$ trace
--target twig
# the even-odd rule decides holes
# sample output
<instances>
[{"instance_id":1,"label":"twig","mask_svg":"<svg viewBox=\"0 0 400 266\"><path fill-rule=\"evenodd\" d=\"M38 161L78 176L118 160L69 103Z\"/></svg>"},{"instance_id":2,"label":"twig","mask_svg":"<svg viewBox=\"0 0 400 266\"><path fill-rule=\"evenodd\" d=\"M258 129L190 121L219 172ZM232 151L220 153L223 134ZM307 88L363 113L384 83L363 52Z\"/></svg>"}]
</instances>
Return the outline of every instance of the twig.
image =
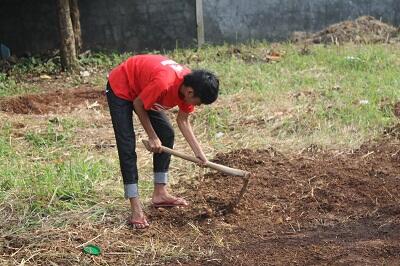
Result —
<instances>
[{"instance_id":1,"label":"twig","mask_svg":"<svg viewBox=\"0 0 400 266\"><path fill-rule=\"evenodd\" d=\"M398 153L399 155L400 149L393 154L390 156L395 157Z\"/></svg>"},{"instance_id":2,"label":"twig","mask_svg":"<svg viewBox=\"0 0 400 266\"><path fill-rule=\"evenodd\" d=\"M105 255L128 255L132 253L130 252L110 252L108 253L103 254Z\"/></svg>"},{"instance_id":3,"label":"twig","mask_svg":"<svg viewBox=\"0 0 400 266\"><path fill-rule=\"evenodd\" d=\"M25 247L26 246L21 246L23 247L20 247L17 251L13 253L10 257L12 257L18 253L21 249Z\"/></svg>"},{"instance_id":4,"label":"twig","mask_svg":"<svg viewBox=\"0 0 400 266\"><path fill-rule=\"evenodd\" d=\"M385 186L383 186L383 187L390 196L391 198L395 198L393 196Z\"/></svg>"},{"instance_id":5,"label":"twig","mask_svg":"<svg viewBox=\"0 0 400 266\"><path fill-rule=\"evenodd\" d=\"M102 233L97 236L82 244L75 247L75 248L79 248L93 241L98 238L102 235L104 234Z\"/></svg>"},{"instance_id":6,"label":"twig","mask_svg":"<svg viewBox=\"0 0 400 266\"><path fill-rule=\"evenodd\" d=\"M376 152L372 151L370 152L369 152L361 157L363 159L364 159L374 153Z\"/></svg>"},{"instance_id":7,"label":"twig","mask_svg":"<svg viewBox=\"0 0 400 266\"><path fill-rule=\"evenodd\" d=\"M24 265L30 260L34 257L38 255L38 253L39 255L41 251L44 251L48 249L39 249L37 252L30 256L27 260L23 259L22 260L19 265L22 266Z\"/></svg>"},{"instance_id":8,"label":"twig","mask_svg":"<svg viewBox=\"0 0 400 266\"><path fill-rule=\"evenodd\" d=\"M50 200L47 206L48 209L50 207L52 202L53 202L54 199L58 189L60 188L58 187L56 187Z\"/></svg>"}]
</instances>

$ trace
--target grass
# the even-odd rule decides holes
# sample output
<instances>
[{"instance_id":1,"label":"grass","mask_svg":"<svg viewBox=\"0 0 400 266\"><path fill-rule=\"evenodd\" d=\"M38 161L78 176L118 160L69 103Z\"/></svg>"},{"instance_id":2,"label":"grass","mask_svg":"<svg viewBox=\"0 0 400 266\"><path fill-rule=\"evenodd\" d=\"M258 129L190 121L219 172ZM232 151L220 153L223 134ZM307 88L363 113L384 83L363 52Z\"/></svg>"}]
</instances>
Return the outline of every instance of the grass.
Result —
<instances>
[{"instance_id":1,"label":"grass","mask_svg":"<svg viewBox=\"0 0 400 266\"><path fill-rule=\"evenodd\" d=\"M267 123L267 127L283 129L278 132L283 138L292 137L299 138L303 141L306 136L325 145L330 145L336 142L345 146L355 139L365 139L380 133L384 127L397 121L393 114L392 106L400 97L400 91L395 89L399 85L398 68L400 63L398 46L376 45L355 46L351 45L342 47L328 46L315 46L311 47L308 55L301 54L298 47L290 45L282 45L275 49L285 54L282 61L276 64L267 64L263 62L249 63L242 59L248 54L253 54L257 59L266 53L267 47L257 44L252 47L246 46L239 46L241 53L237 56L232 55L228 46L216 48L207 48L197 56L202 60L191 67L210 68L220 75L222 81L223 95L239 95L244 98L250 94L254 95L259 98L260 102L252 106L254 111L245 115L256 115L266 119L270 114L271 110L288 109L292 114L285 117L281 124ZM235 119L238 114L234 112L228 112L228 116L218 116L222 124ZM171 55L179 61L184 61L185 52L176 52ZM214 121L210 124L214 132L220 130L219 122ZM218 54L229 55L221 58ZM242 101L247 104L246 99ZM206 111L204 115L209 116Z\"/></svg>"},{"instance_id":2,"label":"grass","mask_svg":"<svg viewBox=\"0 0 400 266\"><path fill-rule=\"evenodd\" d=\"M0 73L0 97L10 96L23 94L27 93L31 93L38 92L39 88L35 86L27 86L24 84L18 83L14 78L10 77L3 73Z\"/></svg>"},{"instance_id":3,"label":"grass","mask_svg":"<svg viewBox=\"0 0 400 266\"><path fill-rule=\"evenodd\" d=\"M168 52L168 56L193 68L207 68L217 73L221 81L221 97L215 105L200 107L193 118L194 128L210 157L219 152L243 148L264 148L271 145L285 150L298 150L314 144L328 148L353 148L370 139L382 134L383 129L398 122L391 107L400 100L400 79L398 72L400 65L400 51L398 45L380 45L310 46L303 53L301 47L289 44L273 45L255 42L247 45L229 46L207 46L198 50L180 49ZM87 218L90 225L107 216L118 216L128 208L123 198L118 161L115 149L97 150L88 144L102 137L105 131L112 137L111 125L106 110L97 120L94 113L77 112L58 116L18 116L10 114L0 114L2 122L0 126L0 209L12 209L10 213L0 212L1 224L0 236L10 235L16 232L25 232L45 226L64 228L74 220L64 215L75 214ZM59 73L58 58L45 60L32 58L21 61L7 74L0 73L0 97L19 95L34 91L41 91L43 83L31 79L43 74L50 75L54 84L63 83L67 88L82 84L83 79L78 76L66 77ZM80 57L82 70L88 70L92 73L87 83L97 86L105 86L104 74L131 54L107 54L99 53ZM201 256L213 250L188 250L181 247L181 242L162 248L163 242L156 239L150 245L144 244L142 251L131 249L137 259L147 254L165 259L173 257ZM152 189L151 172L151 163L141 150L140 169L142 198L149 198ZM198 174L193 165L179 161L173 161L172 174L189 179ZM269 50L279 51L283 55L280 62L268 63L264 60ZM216 233L214 246L224 246L223 238ZM180 137L176 147L188 151ZM94 131L92 137L84 134ZM53 78L60 74L60 79ZM144 136L139 129L138 134Z\"/></svg>"}]
</instances>

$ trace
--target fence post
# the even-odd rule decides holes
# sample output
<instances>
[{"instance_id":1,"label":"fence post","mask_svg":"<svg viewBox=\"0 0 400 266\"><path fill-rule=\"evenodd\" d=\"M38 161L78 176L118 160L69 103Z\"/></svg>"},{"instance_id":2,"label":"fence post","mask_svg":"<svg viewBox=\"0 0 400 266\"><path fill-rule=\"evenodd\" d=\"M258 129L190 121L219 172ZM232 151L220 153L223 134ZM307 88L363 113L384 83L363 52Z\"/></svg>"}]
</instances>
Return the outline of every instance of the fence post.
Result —
<instances>
[{"instance_id":1,"label":"fence post","mask_svg":"<svg viewBox=\"0 0 400 266\"><path fill-rule=\"evenodd\" d=\"M200 47L204 44L205 40L204 28L203 13L203 1L201 0L196 0L196 12L197 30L197 43L198 47Z\"/></svg>"}]
</instances>

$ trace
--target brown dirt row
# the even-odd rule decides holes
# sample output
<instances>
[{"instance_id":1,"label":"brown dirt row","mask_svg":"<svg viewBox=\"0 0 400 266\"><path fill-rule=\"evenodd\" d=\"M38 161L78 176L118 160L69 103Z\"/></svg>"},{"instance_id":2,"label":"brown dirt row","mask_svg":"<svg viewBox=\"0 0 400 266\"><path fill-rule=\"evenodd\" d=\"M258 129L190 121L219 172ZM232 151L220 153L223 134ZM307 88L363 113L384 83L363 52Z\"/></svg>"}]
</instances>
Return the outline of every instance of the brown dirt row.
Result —
<instances>
[{"instance_id":1,"label":"brown dirt row","mask_svg":"<svg viewBox=\"0 0 400 266\"><path fill-rule=\"evenodd\" d=\"M86 105L86 107L105 106L107 103L103 90L99 90L98 88L86 87L81 87L77 89L61 90L37 94L31 94L1 99L0 100L0 111L18 114L37 114L60 113L64 113L69 112L73 109L80 107L78 106Z\"/></svg>"}]
</instances>

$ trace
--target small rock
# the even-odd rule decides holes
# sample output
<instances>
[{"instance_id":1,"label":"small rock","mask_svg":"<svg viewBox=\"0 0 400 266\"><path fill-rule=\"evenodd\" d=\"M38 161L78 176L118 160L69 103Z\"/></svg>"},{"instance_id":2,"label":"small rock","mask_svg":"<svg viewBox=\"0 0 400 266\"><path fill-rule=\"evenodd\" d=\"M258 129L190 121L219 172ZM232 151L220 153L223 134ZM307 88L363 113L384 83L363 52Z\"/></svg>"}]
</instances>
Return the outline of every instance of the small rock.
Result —
<instances>
[{"instance_id":1,"label":"small rock","mask_svg":"<svg viewBox=\"0 0 400 266\"><path fill-rule=\"evenodd\" d=\"M158 212L164 212L167 210L164 208L161 207L157 208Z\"/></svg>"},{"instance_id":2,"label":"small rock","mask_svg":"<svg viewBox=\"0 0 400 266\"><path fill-rule=\"evenodd\" d=\"M42 75L40 75L39 78L45 80L51 79L52 78L48 75L44 74Z\"/></svg>"},{"instance_id":3,"label":"small rock","mask_svg":"<svg viewBox=\"0 0 400 266\"><path fill-rule=\"evenodd\" d=\"M199 215L204 218L208 218L212 217L213 213L213 210L211 208L207 207L204 208L204 209L199 212Z\"/></svg>"},{"instance_id":4,"label":"small rock","mask_svg":"<svg viewBox=\"0 0 400 266\"><path fill-rule=\"evenodd\" d=\"M213 210L211 208L207 207L206 209L205 207L205 213L209 216L211 216L213 214Z\"/></svg>"},{"instance_id":5,"label":"small rock","mask_svg":"<svg viewBox=\"0 0 400 266\"><path fill-rule=\"evenodd\" d=\"M348 56L344 58L349 61L353 61L360 60L360 58L352 56Z\"/></svg>"},{"instance_id":6,"label":"small rock","mask_svg":"<svg viewBox=\"0 0 400 266\"><path fill-rule=\"evenodd\" d=\"M93 102L95 103L89 104L89 102L86 102L87 108L89 109L93 109L100 106L100 105L97 101Z\"/></svg>"},{"instance_id":7,"label":"small rock","mask_svg":"<svg viewBox=\"0 0 400 266\"><path fill-rule=\"evenodd\" d=\"M49 119L49 122L55 124L59 124L60 123L60 119L58 117L54 117L54 118Z\"/></svg>"},{"instance_id":8,"label":"small rock","mask_svg":"<svg viewBox=\"0 0 400 266\"><path fill-rule=\"evenodd\" d=\"M80 75L83 77L89 77L90 76L90 72L86 70L84 71L80 71Z\"/></svg>"},{"instance_id":9,"label":"small rock","mask_svg":"<svg viewBox=\"0 0 400 266\"><path fill-rule=\"evenodd\" d=\"M225 134L223 132L219 132L215 134L215 138L220 138Z\"/></svg>"}]
</instances>

